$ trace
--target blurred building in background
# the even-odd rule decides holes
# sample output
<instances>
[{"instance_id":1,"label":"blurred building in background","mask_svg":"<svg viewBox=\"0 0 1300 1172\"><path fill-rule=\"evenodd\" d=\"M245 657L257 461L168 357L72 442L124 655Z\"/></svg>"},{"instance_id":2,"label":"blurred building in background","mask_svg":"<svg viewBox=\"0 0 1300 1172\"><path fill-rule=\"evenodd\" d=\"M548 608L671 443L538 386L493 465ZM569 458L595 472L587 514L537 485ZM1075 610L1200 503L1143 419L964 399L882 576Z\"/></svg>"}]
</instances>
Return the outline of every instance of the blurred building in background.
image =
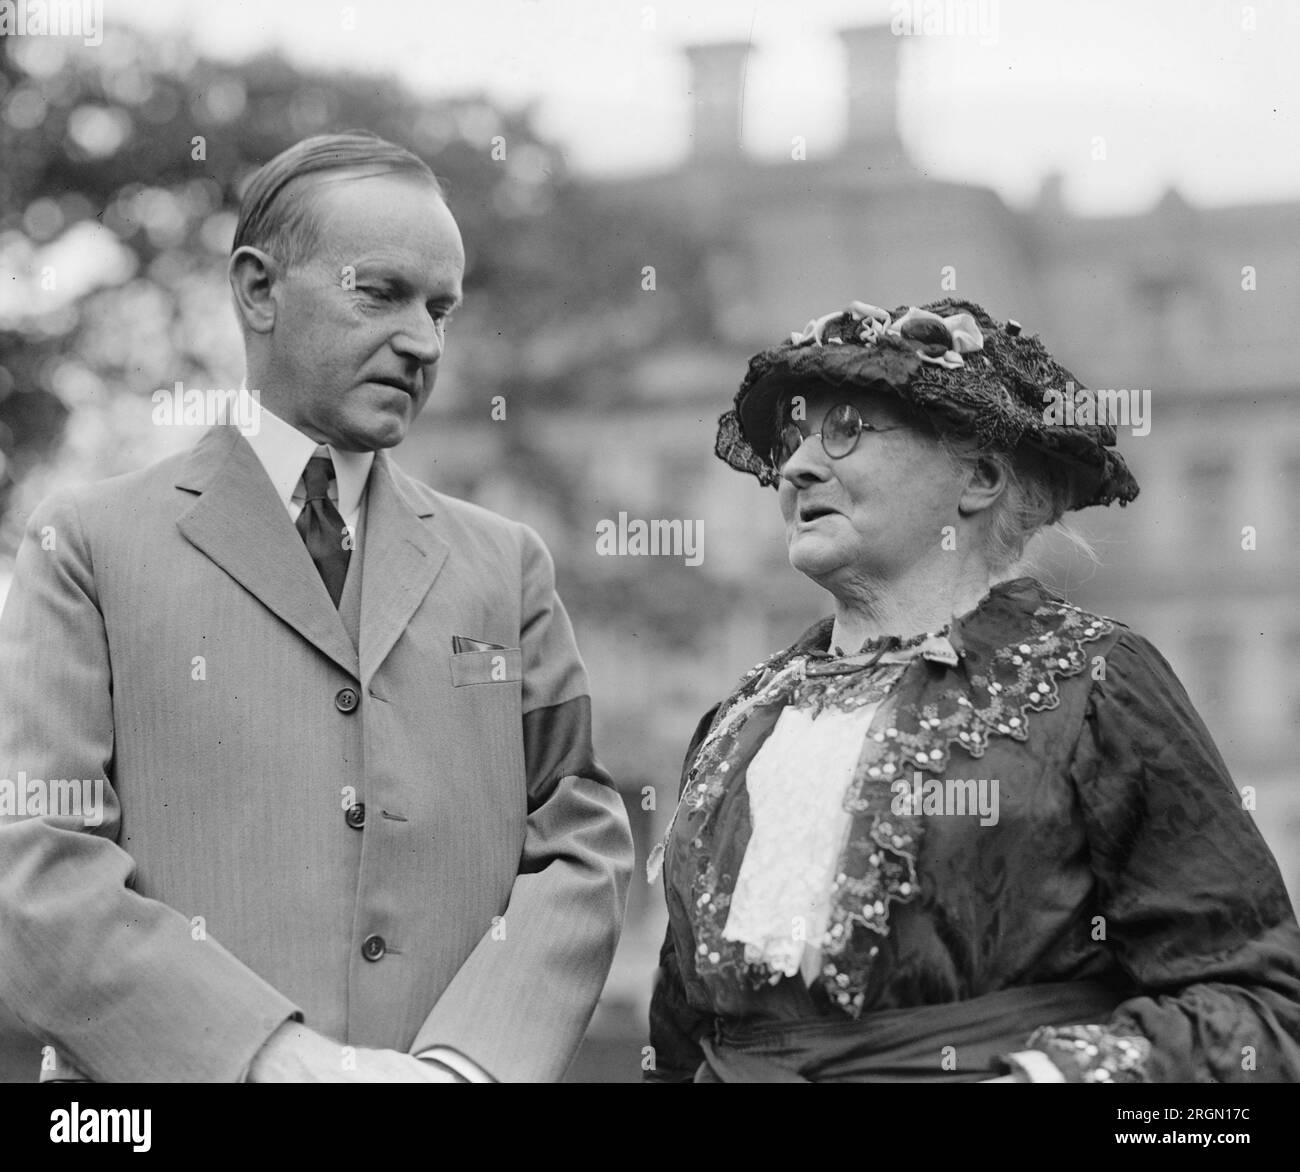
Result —
<instances>
[{"instance_id":1,"label":"blurred building in background","mask_svg":"<svg viewBox=\"0 0 1300 1172\"><path fill-rule=\"evenodd\" d=\"M604 185L605 198L625 208L630 225L649 210L690 221L705 241L713 330L646 347L562 409L526 403L529 442L565 473L556 480L510 454L518 434L476 409L454 418L428 417L404 454L432 479L533 524L550 544L592 677L598 749L623 786L643 856L671 818L682 754L698 719L754 662L787 643L829 608L823 594L788 567L775 495L712 457L714 421L729 406L750 354L853 298L890 307L958 295L1037 334L1087 388L1149 389L1150 429L1120 427L1120 446L1143 488L1133 506L1074 515L1101 557L1095 568L1048 541L1036 554L1034 570L1080 605L1117 618L1149 637L1174 665L1211 730L1281 865L1294 900L1300 897L1300 799L1289 745L1300 722L1300 619L1295 582L1300 569L1300 379L1282 323L1285 295L1300 273L1300 203L1198 210L1172 191L1144 214L1081 219L1064 208L1058 178L1046 176L1036 206L1014 211L989 189L930 179L910 162L894 116L900 40L882 26L847 30L849 134L833 158L803 158L796 140L789 162L756 161L740 149L743 43L689 47L696 108L693 157L677 171ZM637 873L624 945L581 1072L635 1078L639 1056L625 1023L643 1030L649 983L666 919L662 890ZM627 517L702 521L705 557L692 569L681 558L599 557L597 524ZM568 485L563 504L546 496L557 482ZM656 284L670 286L675 274L656 267Z\"/></svg>"},{"instance_id":2,"label":"blurred building in background","mask_svg":"<svg viewBox=\"0 0 1300 1172\"><path fill-rule=\"evenodd\" d=\"M526 125L472 100L433 110L363 79L297 75L275 60L216 69L185 54L105 44L118 63L98 74L35 54L13 69L0 42L0 135L6 135L0 255L35 272L81 220L84 250L107 249L101 273L73 299L41 307L32 294L0 299L0 475L0 587L25 508L60 478L94 479L162 455L148 428L149 392L183 378L193 385L238 385L239 349L220 274L238 185L255 165L303 134L362 123L421 152L449 184L469 249L468 294L434 398L397 459L430 484L532 524L548 543L591 676L598 750L624 792L642 861L672 816L683 752L698 720L746 670L830 609L822 593L788 566L775 494L713 458L715 420L730 404L750 354L853 298L891 307L957 295L1022 323L1090 388L1150 389L1149 433L1120 427L1120 446L1143 487L1133 506L1076 516L1101 556L1097 568L1047 541L1034 568L1078 604L1123 620L1153 640L1189 688L1280 862L1294 899L1300 896L1300 800L1285 745L1300 722L1300 620L1294 583L1300 570L1300 407L1283 301L1300 273L1300 203L1201 210L1171 192L1142 215L1082 219L1065 208L1059 181L1047 175L1035 206L1013 210L993 190L931 178L912 163L896 122L900 39L884 26L846 30L848 133L836 154L815 158L796 138L787 161L757 161L740 149L746 44L687 48L695 107L692 157L672 172L598 183L576 179ZM665 923L662 888L635 874L624 942L574 1078L639 1079L651 980ZM603 556L597 526L622 518L702 524L702 556ZM74 144L67 159L41 137L62 113ZM184 155L196 127L208 137L208 163L187 171ZM493 133L520 144L504 167L485 161ZM163 143L165 159L129 153Z\"/></svg>"}]
</instances>

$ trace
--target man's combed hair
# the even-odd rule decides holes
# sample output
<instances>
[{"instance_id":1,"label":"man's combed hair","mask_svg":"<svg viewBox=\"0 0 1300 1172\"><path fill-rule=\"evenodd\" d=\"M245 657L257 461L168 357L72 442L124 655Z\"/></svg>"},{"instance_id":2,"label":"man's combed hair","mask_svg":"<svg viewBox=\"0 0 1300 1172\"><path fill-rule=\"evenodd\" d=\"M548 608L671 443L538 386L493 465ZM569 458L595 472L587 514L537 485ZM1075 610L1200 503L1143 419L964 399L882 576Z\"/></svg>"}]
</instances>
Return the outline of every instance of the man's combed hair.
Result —
<instances>
[{"instance_id":1,"label":"man's combed hair","mask_svg":"<svg viewBox=\"0 0 1300 1172\"><path fill-rule=\"evenodd\" d=\"M356 171L369 175L397 172L418 176L430 183L441 198L446 196L431 168L415 154L366 130L312 136L291 146L265 164L254 175L243 194L231 252L243 246L253 246L267 253L289 269L310 257L318 240L312 195L314 184L296 184L300 178L329 172Z\"/></svg>"}]
</instances>

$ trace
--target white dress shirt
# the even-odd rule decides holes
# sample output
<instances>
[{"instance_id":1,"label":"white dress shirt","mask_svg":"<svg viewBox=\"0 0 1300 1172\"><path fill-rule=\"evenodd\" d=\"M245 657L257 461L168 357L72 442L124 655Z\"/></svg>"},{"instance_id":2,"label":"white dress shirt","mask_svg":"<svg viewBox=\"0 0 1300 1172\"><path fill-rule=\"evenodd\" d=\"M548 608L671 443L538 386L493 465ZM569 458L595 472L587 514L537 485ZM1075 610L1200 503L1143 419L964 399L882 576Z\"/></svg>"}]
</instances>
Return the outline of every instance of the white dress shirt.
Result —
<instances>
[{"instance_id":1,"label":"white dress shirt","mask_svg":"<svg viewBox=\"0 0 1300 1172\"><path fill-rule=\"evenodd\" d=\"M374 456L374 452L350 452L320 444L280 418L263 405L255 405L245 388L241 388L238 419L258 418L258 427L244 435L267 472L280 499L295 523L305 501L305 489L302 478L307 462L319 449L333 460L336 479L330 482L329 494L349 531L356 535L361 505Z\"/></svg>"}]
</instances>

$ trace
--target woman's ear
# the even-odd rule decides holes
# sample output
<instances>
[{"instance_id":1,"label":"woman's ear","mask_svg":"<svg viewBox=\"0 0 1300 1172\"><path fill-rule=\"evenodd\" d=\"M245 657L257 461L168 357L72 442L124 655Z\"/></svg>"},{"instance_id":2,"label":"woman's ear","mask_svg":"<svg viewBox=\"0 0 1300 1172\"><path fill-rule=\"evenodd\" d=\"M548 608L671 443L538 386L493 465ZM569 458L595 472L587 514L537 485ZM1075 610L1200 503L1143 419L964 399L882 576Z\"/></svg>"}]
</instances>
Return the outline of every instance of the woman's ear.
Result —
<instances>
[{"instance_id":1,"label":"woman's ear","mask_svg":"<svg viewBox=\"0 0 1300 1172\"><path fill-rule=\"evenodd\" d=\"M228 268L228 276L241 325L247 330L260 334L270 333L275 323L276 303L273 293L275 283L279 276L279 271L274 260L262 250L249 246L241 246L231 257Z\"/></svg>"},{"instance_id":2,"label":"woman's ear","mask_svg":"<svg viewBox=\"0 0 1300 1172\"><path fill-rule=\"evenodd\" d=\"M1002 460L989 456L981 456L971 467L970 475L959 501L959 513L964 516L974 515L992 506L1006 489L1009 479L1008 465Z\"/></svg>"}]
</instances>

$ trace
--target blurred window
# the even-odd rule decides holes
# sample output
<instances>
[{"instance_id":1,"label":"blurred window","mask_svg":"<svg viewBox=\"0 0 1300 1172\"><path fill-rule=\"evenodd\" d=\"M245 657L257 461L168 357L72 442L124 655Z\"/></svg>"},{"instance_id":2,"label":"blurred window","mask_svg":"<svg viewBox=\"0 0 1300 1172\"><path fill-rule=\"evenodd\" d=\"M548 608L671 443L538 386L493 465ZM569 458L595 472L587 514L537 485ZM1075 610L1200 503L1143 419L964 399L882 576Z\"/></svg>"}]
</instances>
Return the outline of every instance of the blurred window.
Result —
<instances>
[{"instance_id":1,"label":"blurred window","mask_svg":"<svg viewBox=\"0 0 1300 1172\"><path fill-rule=\"evenodd\" d=\"M702 496L703 487L702 482L707 466L702 463L698 452L691 450L669 450L661 455L660 476L661 503L675 516L683 518L696 518L700 516L704 503Z\"/></svg>"},{"instance_id":2,"label":"blurred window","mask_svg":"<svg viewBox=\"0 0 1300 1172\"><path fill-rule=\"evenodd\" d=\"M1284 543L1284 548L1288 550L1293 557L1300 557L1300 542L1295 541L1295 536L1300 533L1300 456L1291 455L1284 465L1284 476L1283 492L1289 514L1288 518L1290 539Z\"/></svg>"},{"instance_id":3,"label":"blurred window","mask_svg":"<svg viewBox=\"0 0 1300 1172\"><path fill-rule=\"evenodd\" d=\"M1285 728L1293 732L1300 727L1300 627L1291 632L1286 642L1283 674L1286 690L1285 704L1283 711L1286 721ZM1300 841L1299 834L1296 841Z\"/></svg>"},{"instance_id":4,"label":"blurred window","mask_svg":"<svg viewBox=\"0 0 1300 1172\"><path fill-rule=\"evenodd\" d=\"M1229 458L1216 453L1194 454L1186 465L1183 474L1184 489L1183 506L1186 512L1186 522L1192 541L1191 549L1198 549L1198 542L1208 539L1213 549L1228 536L1233 524L1232 503L1234 469Z\"/></svg>"},{"instance_id":5,"label":"blurred window","mask_svg":"<svg viewBox=\"0 0 1300 1172\"><path fill-rule=\"evenodd\" d=\"M1190 688L1196 706L1211 730L1222 732L1227 729L1232 701L1231 683L1236 657L1236 644L1233 634L1225 628L1207 627L1198 631L1192 638L1189 649L1195 675Z\"/></svg>"}]
</instances>

